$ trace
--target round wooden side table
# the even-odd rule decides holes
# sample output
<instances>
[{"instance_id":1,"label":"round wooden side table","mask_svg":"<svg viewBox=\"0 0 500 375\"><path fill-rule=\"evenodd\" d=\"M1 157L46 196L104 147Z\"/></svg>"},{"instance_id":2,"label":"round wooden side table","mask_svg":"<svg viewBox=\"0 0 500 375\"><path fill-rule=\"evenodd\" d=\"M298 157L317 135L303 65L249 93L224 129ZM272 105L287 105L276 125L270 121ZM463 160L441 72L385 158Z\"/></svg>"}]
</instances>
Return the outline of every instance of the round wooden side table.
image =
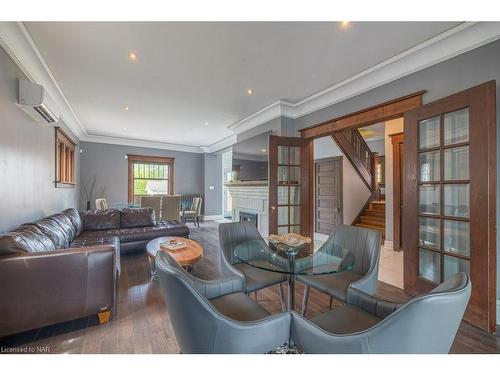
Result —
<instances>
[{"instance_id":1,"label":"round wooden side table","mask_svg":"<svg viewBox=\"0 0 500 375\"><path fill-rule=\"evenodd\" d=\"M151 280L157 279L157 275L155 263L155 259L158 251L167 251L177 262L181 266L189 272L192 268L192 265L200 260L203 255L203 248L198 242L184 237L160 237L149 242L146 247L151 269ZM159 244L171 240L175 240L186 243L186 247L176 250L169 250L161 248Z\"/></svg>"}]
</instances>

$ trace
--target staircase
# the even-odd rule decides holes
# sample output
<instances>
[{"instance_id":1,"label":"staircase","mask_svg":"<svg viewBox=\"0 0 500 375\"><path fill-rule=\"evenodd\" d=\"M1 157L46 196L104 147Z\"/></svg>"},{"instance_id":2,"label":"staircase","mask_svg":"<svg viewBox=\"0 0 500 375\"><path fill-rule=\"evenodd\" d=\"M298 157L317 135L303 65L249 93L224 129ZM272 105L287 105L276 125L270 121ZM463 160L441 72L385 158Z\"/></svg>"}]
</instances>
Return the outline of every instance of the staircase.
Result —
<instances>
[{"instance_id":1,"label":"staircase","mask_svg":"<svg viewBox=\"0 0 500 375\"><path fill-rule=\"evenodd\" d=\"M369 202L367 207L363 210L353 224L355 226L373 229L381 231L382 239L383 241L385 238L385 200L376 200Z\"/></svg>"}]
</instances>

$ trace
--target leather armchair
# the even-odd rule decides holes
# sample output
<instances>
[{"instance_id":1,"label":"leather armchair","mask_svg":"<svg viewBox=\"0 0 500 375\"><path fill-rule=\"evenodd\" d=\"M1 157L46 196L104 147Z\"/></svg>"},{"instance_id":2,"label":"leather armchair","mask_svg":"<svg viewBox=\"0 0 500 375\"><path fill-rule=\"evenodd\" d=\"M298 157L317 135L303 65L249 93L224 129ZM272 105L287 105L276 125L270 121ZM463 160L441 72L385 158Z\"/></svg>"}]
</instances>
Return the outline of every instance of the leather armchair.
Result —
<instances>
[{"instance_id":1,"label":"leather armchair","mask_svg":"<svg viewBox=\"0 0 500 375\"><path fill-rule=\"evenodd\" d=\"M162 291L177 341L182 353L264 353L270 351L286 342L289 338L290 328L290 314L286 313L271 316L259 305L244 293L242 278L236 275L220 280L206 281L194 277L181 268L167 252L160 252L156 258L156 266Z\"/></svg>"},{"instance_id":2,"label":"leather armchair","mask_svg":"<svg viewBox=\"0 0 500 375\"><path fill-rule=\"evenodd\" d=\"M116 294L116 248L112 245L93 246L49 251L7 255L0 258L0 317L0 337L61 322L111 311L115 305ZM103 322L110 315L106 313L103 318Z\"/></svg>"},{"instance_id":3,"label":"leather armchair","mask_svg":"<svg viewBox=\"0 0 500 375\"><path fill-rule=\"evenodd\" d=\"M379 231L353 226L343 225L339 225L336 230L320 248L316 251L312 257L296 260L296 266L302 269L306 269L312 266L313 262L321 263L321 257L331 255L340 254L344 248L349 250L354 256L353 269L329 275L298 275L297 280L305 284L305 289L303 297L302 311L302 315L305 315L308 299L310 286L320 291L344 302L346 301L348 288L352 287L371 295L375 294L378 276L381 242L381 236Z\"/></svg>"},{"instance_id":4,"label":"leather armchair","mask_svg":"<svg viewBox=\"0 0 500 375\"><path fill-rule=\"evenodd\" d=\"M221 267L223 274L231 274L236 273L243 277L245 281L244 288L246 293L255 292L273 285L279 284L280 288L280 298L283 310L285 307L282 283L287 280L287 276L281 273L273 272L255 268L241 261L235 257L234 252L236 246L249 241L257 241L267 246L254 224L249 222L234 222L232 223L224 223L219 225L219 238L221 250Z\"/></svg>"},{"instance_id":5,"label":"leather armchair","mask_svg":"<svg viewBox=\"0 0 500 375\"><path fill-rule=\"evenodd\" d=\"M449 352L469 300L471 292L471 281L466 273L457 273L429 293L416 297L403 305L378 299L351 287L347 296L347 304L315 317L309 322L296 313L292 313L291 332L291 340L307 353L401 353L429 353L436 354Z\"/></svg>"}]
</instances>

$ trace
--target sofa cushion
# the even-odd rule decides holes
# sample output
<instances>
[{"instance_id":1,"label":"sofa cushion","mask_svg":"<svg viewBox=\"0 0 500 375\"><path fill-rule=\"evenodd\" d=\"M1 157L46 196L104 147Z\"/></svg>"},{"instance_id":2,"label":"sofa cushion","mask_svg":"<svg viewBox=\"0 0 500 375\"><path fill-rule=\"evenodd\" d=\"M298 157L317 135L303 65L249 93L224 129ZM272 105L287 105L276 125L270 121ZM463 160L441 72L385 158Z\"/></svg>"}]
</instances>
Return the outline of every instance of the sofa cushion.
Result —
<instances>
[{"instance_id":1,"label":"sofa cushion","mask_svg":"<svg viewBox=\"0 0 500 375\"><path fill-rule=\"evenodd\" d=\"M153 208L127 208L121 209L121 228L129 228L140 227L155 226L156 224L155 212Z\"/></svg>"},{"instance_id":2,"label":"sofa cushion","mask_svg":"<svg viewBox=\"0 0 500 375\"><path fill-rule=\"evenodd\" d=\"M119 274L121 270L120 261L120 240L116 237L109 237L101 238L95 237L83 238L81 237L76 239L70 244L69 248L76 248L93 246L106 245L110 245L114 246L115 250L116 268Z\"/></svg>"},{"instance_id":3,"label":"sofa cushion","mask_svg":"<svg viewBox=\"0 0 500 375\"><path fill-rule=\"evenodd\" d=\"M34 225L46 236L52 241L56 249L60 249L68 247L71 240L66 233L57 220L51 217L47 217L35 222L28 225Z\"/></svg>"},{"instance_id":4,"label":"sofa cushion","mask_svg":"<svg viewBox=\"0 0 500 375\"><path fill-rule=\"evenodd\" d=\"M165 222L158 222L156 226L114 229L98 231L83 231L79 237L80 238L98 237L97 238L111 237L115 236L119 238L122 243L142 241L149 241L156 238L166 236L174 236L185 237L189 236L189 228L178 221L167 221Z\"/></svg>"},{"instance_id":5,"label":"sofa cushion","mask_svg":"<svg viewBox=\"0 0 500 375\"><path fill-rule=\"evenodd\" d=\"M76 236L76 231L74 226L69 217L63 213L60 213L49 216L49 218L55 221L59 225L66 235L69 244Z\"/></svg>"},{"instance_id":6,"label":"sofa cushion","mask_svg":"<svg viewBox=\"0 0 500 375\"><path fill-rule=\"evenodd\" d=\"M112 229L120 229L120 218L121 214L119 210L113 209L108 209L106 210L90 210L80 211L80 216L82 220L83 228L84 231L96 231Z\"/></svg>"},{"instance_id":7,"label":"sofa cushion","mask_svg":"<svg viewBox=\"0 0 500 375\"><path fill-rule=\"evenodd\" d=\"M46 236L34 225L24 225L15 231L6 234L0 235L0 254L31 252L39 252L56 250L53 242Z\"/></svg>"},{"instance_id":8,"label":"sofa cushion","mask_svg":"<svg viewBox=\"0 0 500 375\"><path fill-rule=\"evenodd\" d=\"M80 235L83 229L82 222L81 218L77 210L73 208L70 208L63 211L62 214L66 215L73 225L75 229L75 234L74 238L75 238Z\"/></svg>"}]
</instances>

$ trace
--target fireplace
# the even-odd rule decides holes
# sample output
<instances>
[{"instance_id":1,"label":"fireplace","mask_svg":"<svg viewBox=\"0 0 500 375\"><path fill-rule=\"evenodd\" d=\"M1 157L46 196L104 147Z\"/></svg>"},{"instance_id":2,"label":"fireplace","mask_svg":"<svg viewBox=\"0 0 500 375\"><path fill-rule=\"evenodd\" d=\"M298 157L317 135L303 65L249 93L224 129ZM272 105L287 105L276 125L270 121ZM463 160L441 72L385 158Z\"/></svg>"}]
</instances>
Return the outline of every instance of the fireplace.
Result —
<instances>
[{"instance_id":1,"label":"fireplace","mask_svg":"<svg viewBox=\"0 0 500 375\"><path fill-rule=\"evenodd\" d=\"M240 210L239 215L239 221L242 222L250 222L254 224L258 229L258 214L256 213L249 212Z\"/></svg>"}]
</instances>

